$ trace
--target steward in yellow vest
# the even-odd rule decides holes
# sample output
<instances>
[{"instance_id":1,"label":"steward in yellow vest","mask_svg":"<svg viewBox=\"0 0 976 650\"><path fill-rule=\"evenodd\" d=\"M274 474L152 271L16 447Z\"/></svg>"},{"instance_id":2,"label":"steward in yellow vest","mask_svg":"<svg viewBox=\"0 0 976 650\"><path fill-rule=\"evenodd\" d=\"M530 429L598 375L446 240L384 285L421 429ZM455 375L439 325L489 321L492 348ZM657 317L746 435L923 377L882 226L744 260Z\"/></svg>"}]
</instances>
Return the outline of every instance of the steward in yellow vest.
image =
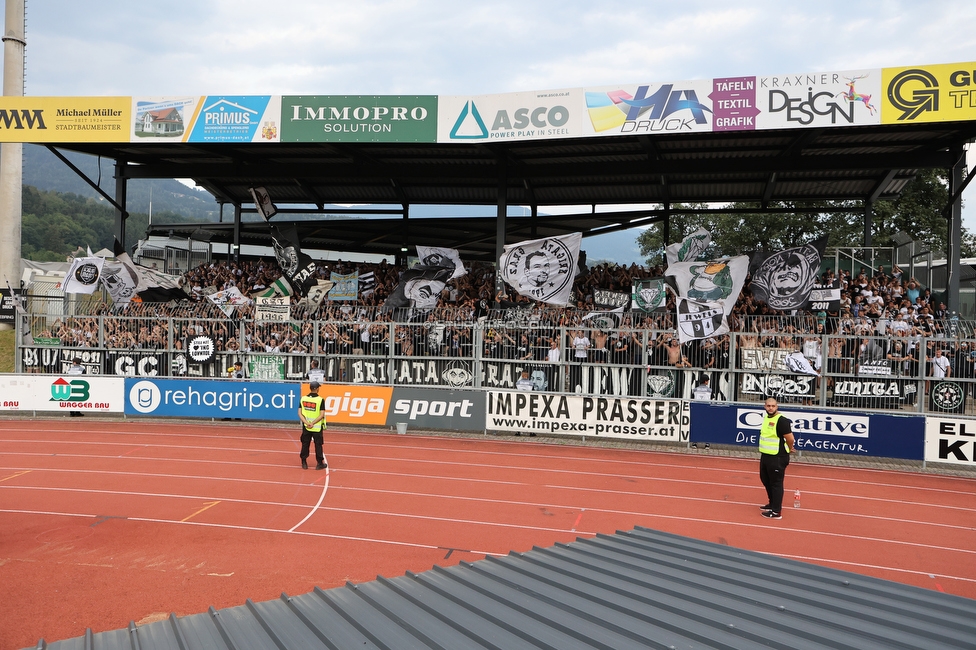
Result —
<instances>
[{"instance_id":1,"label":"steward in yellow vest","mask_svg":"<svg viewBox=\"0 0 976 650\"><path fill-rule=\"evenodd\" d=\"M321 470L326 468L323 450L323 431L326 427L323 398L318 395L319 384L311 381L309 394L301 398L298 414L303 426L301 438L301 448L300 457L303 470L308 468L307 461L310 450L310 443L314 441L317 464L316 469Z\"/></svg>"},{"instance_id":2,"label":"steward in yellow vest","mask_svg":"<svg viewBox=\"0 0 976 650\"><path fill-rule=\"evenodd\" d=\"M785 472L790 460L790 455L794 448L795 440L791 428L791 421L778 412L778 401L771 397L765 400L765 413L759 438L760 464L760 479L767 492L767 504L761 507L762 516L772 519L781 519Z\"/></svg>"}]
</instances>

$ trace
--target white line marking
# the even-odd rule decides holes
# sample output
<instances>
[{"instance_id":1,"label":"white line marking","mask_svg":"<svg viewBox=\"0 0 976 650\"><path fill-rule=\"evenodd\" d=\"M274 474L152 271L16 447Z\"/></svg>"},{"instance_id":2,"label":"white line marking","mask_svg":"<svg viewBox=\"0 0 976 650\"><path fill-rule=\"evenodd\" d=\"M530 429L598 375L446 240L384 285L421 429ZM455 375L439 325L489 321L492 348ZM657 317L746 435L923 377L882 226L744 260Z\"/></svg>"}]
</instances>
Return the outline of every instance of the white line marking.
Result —
<instances>
[{"instance_id":1,"label":"white line marking","mask_svg":"<svg viewBox=\"0 0 976 650\"><path fill-rule=\"evenodd\" d=\"M944 574L933 573L928 571L919 571L881 565L876 565L844 561L825 558L821 558L793 555L783 555L775 553L770 553L770 555L775 555L780 557L810 562L821 562L831 564L876 569L920 575L931 577L937 577L968 582L976 582L976 579L966 578Z\"/></svg>"},{"instance_id":2,"label":"white line marking","mask_svg":"<svg viewBox=\"0 0 976 650\"><path fill-rule=\"evenodd\" d=\"M322 492L317 503L315 505L306 515L303 519L293 526L288 532L293 532L308 520L319 508L324 500L325 497L328 490L331 470L328 463L328 459L326 456L326 464L327 466L325 470L326 474Z\"/></svg>"}]
</instances>

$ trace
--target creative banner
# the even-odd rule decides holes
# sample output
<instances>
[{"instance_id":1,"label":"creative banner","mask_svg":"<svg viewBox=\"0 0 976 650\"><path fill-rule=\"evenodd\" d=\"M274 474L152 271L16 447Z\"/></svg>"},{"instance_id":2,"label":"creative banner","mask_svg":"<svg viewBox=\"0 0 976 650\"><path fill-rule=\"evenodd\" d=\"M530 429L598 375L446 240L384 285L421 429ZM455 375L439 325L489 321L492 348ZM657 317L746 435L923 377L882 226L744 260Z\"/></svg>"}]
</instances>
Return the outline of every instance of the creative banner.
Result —
<instances>
[{"instance_id":1,"label":"creative banner","mask_svg":"<svg viewBox=\"0 0 976 650\"><path fill-rule=\"evenodd\" d=\"M972 467L976 464L976 420L957 418L925 417L925 445L924 460L928 462L940 462L967 466Z\"/></svg>"},{"instance_id":2,"label":"creative banner","mask_svg":"<svg viewBox=\"0 0 976 650\"><path fill-rule=\"evenodd\" d=\"M545 394L520 391L489 391L486 426L490 430L560 434L677 442L687 440L688 403L680 400L657 400L649 399Z\"/></svg>"},{"instance_id":3,"label":"creative banner","mask_svg":"<svg viewBox=\"0 0 976 650\"><path fill-rule=\"evenodd\" d=\"M863 456L873 456L921 460L924 452L924 421L923 417L879 414L864 414L853 412L791 409L780 409L783 415L791 420L797 449L801 451L824 452ZM707 442L717 444L742 445L758 449L758 442L764 411L761 405L750 407L738 405L718 405L692 401L690 436L691 442Z\"/></svg>"},{"instance_id":4,"label":"creative banner","mask_svg":"<svg viewBox=\"0 0 976 650\"><path fill-rule=\"evenodd\" d=\"M392 426L398 423L407 423L410 427L484 432L485 428L486 394L482 391L457 391L396 387L393 389L392 402L387 417L386 426Z\"/></svg>"},{"instance_id":5,"label":"creative banner","mask_svg":"<svg viewBox=\"0 0 976 650\"><path fill-rule=\"evenodd\" d=\"M458 142L462 143L513 140L539 140L580 136L582 93L580 89L561 90L473 96L438 96L438 114L437 141L443 143Z\"/></svg>"},{"instance_id":6,"label":"creative banner","mask_svg":"<svg viewBox=\"0 0 976 650\"><path fill-rule=\"evenodd\" d=\"M409 95L387 96L282 96L281 101L281 142L435 142L437 138L438 100L437 96Z\"/></svg>"},{"instance_id":7,"label":"creative banner","mask_svg":"<svg viewBox=\"0 0 976 650\"><path fill-rule=\"evenodd\" d=\"M0 410L21 411L50 411L64 413L73 411L90 412L108 412L119 413L123 412L123 379L97 376L40 376L8 375L0 377Z\"/></svg>"},{"instance_id":8,"label":"creative banner","mask_svg":"<svg viewBox=\"0 0 976 650\"><path fill-rule=\"evenodd\" d=\"M130 138L131 106L129 97L27 97L5 96L0 99L0 142L66 143L81 142L128 142Z\"/></svg>"}]
</instances>

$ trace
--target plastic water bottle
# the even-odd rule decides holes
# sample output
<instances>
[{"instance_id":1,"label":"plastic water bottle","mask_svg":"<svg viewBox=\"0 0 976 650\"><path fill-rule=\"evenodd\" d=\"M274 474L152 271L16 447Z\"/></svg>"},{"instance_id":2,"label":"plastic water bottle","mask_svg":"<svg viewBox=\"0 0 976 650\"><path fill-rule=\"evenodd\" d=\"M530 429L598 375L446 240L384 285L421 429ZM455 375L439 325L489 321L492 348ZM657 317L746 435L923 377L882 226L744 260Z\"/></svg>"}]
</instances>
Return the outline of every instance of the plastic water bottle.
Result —
<instances>
[{"instance_id":1,"label":"plastic water bottle","mask_svg":"<svg viewBox=\"0 0 976 650\"><path fill-rule=\"evenodd\" d=\"M801 508L801 494L799 489L796 489L794 493L794 497L793 508Z\"/></svg>"}]
</instances>

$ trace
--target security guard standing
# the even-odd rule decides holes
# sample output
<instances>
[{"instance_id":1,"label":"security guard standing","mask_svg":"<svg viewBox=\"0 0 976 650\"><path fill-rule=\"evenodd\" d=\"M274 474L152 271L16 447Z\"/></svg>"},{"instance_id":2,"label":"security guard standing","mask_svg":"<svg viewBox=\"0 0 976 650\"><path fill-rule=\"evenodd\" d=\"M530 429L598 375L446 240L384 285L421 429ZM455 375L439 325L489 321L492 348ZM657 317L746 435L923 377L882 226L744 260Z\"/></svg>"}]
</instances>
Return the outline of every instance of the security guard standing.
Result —
<instances>
[{"instance_id":1,"label":"security guard standing","mask_svg":"<svg viewBox=\"0 0 976 650\"><path fill-rule=\"evenodd\" d=\"M308 395L302 397L298 414L303 426L303 431L301 437L301 448L300 457L303 470L308 468L307 460L309 456L310 444L314 440L315 446L315 452L317 463L316 470L322 470L326 468L323 450L323 431L326 427L325 416L323 405L324 399L318 395L319 383L311 382L309 386L310 391Z\"/></svg>"},{"instance_id":2,"label":"security guard standing","mask_svg":"<svg viewBox=\"0 0 976 650\"><path fill-rule=\"evenodd\" d=\"M760 461L760 479L767 492L767 504L761 507L761 516L772 519L781 519L785 472L790 460L790 455L794 449L795 440L791 428L791 421L778 412L778 401L774 398L770 397L765 400L765 409L759 441Z\"/></svg>"}]
</instances>

